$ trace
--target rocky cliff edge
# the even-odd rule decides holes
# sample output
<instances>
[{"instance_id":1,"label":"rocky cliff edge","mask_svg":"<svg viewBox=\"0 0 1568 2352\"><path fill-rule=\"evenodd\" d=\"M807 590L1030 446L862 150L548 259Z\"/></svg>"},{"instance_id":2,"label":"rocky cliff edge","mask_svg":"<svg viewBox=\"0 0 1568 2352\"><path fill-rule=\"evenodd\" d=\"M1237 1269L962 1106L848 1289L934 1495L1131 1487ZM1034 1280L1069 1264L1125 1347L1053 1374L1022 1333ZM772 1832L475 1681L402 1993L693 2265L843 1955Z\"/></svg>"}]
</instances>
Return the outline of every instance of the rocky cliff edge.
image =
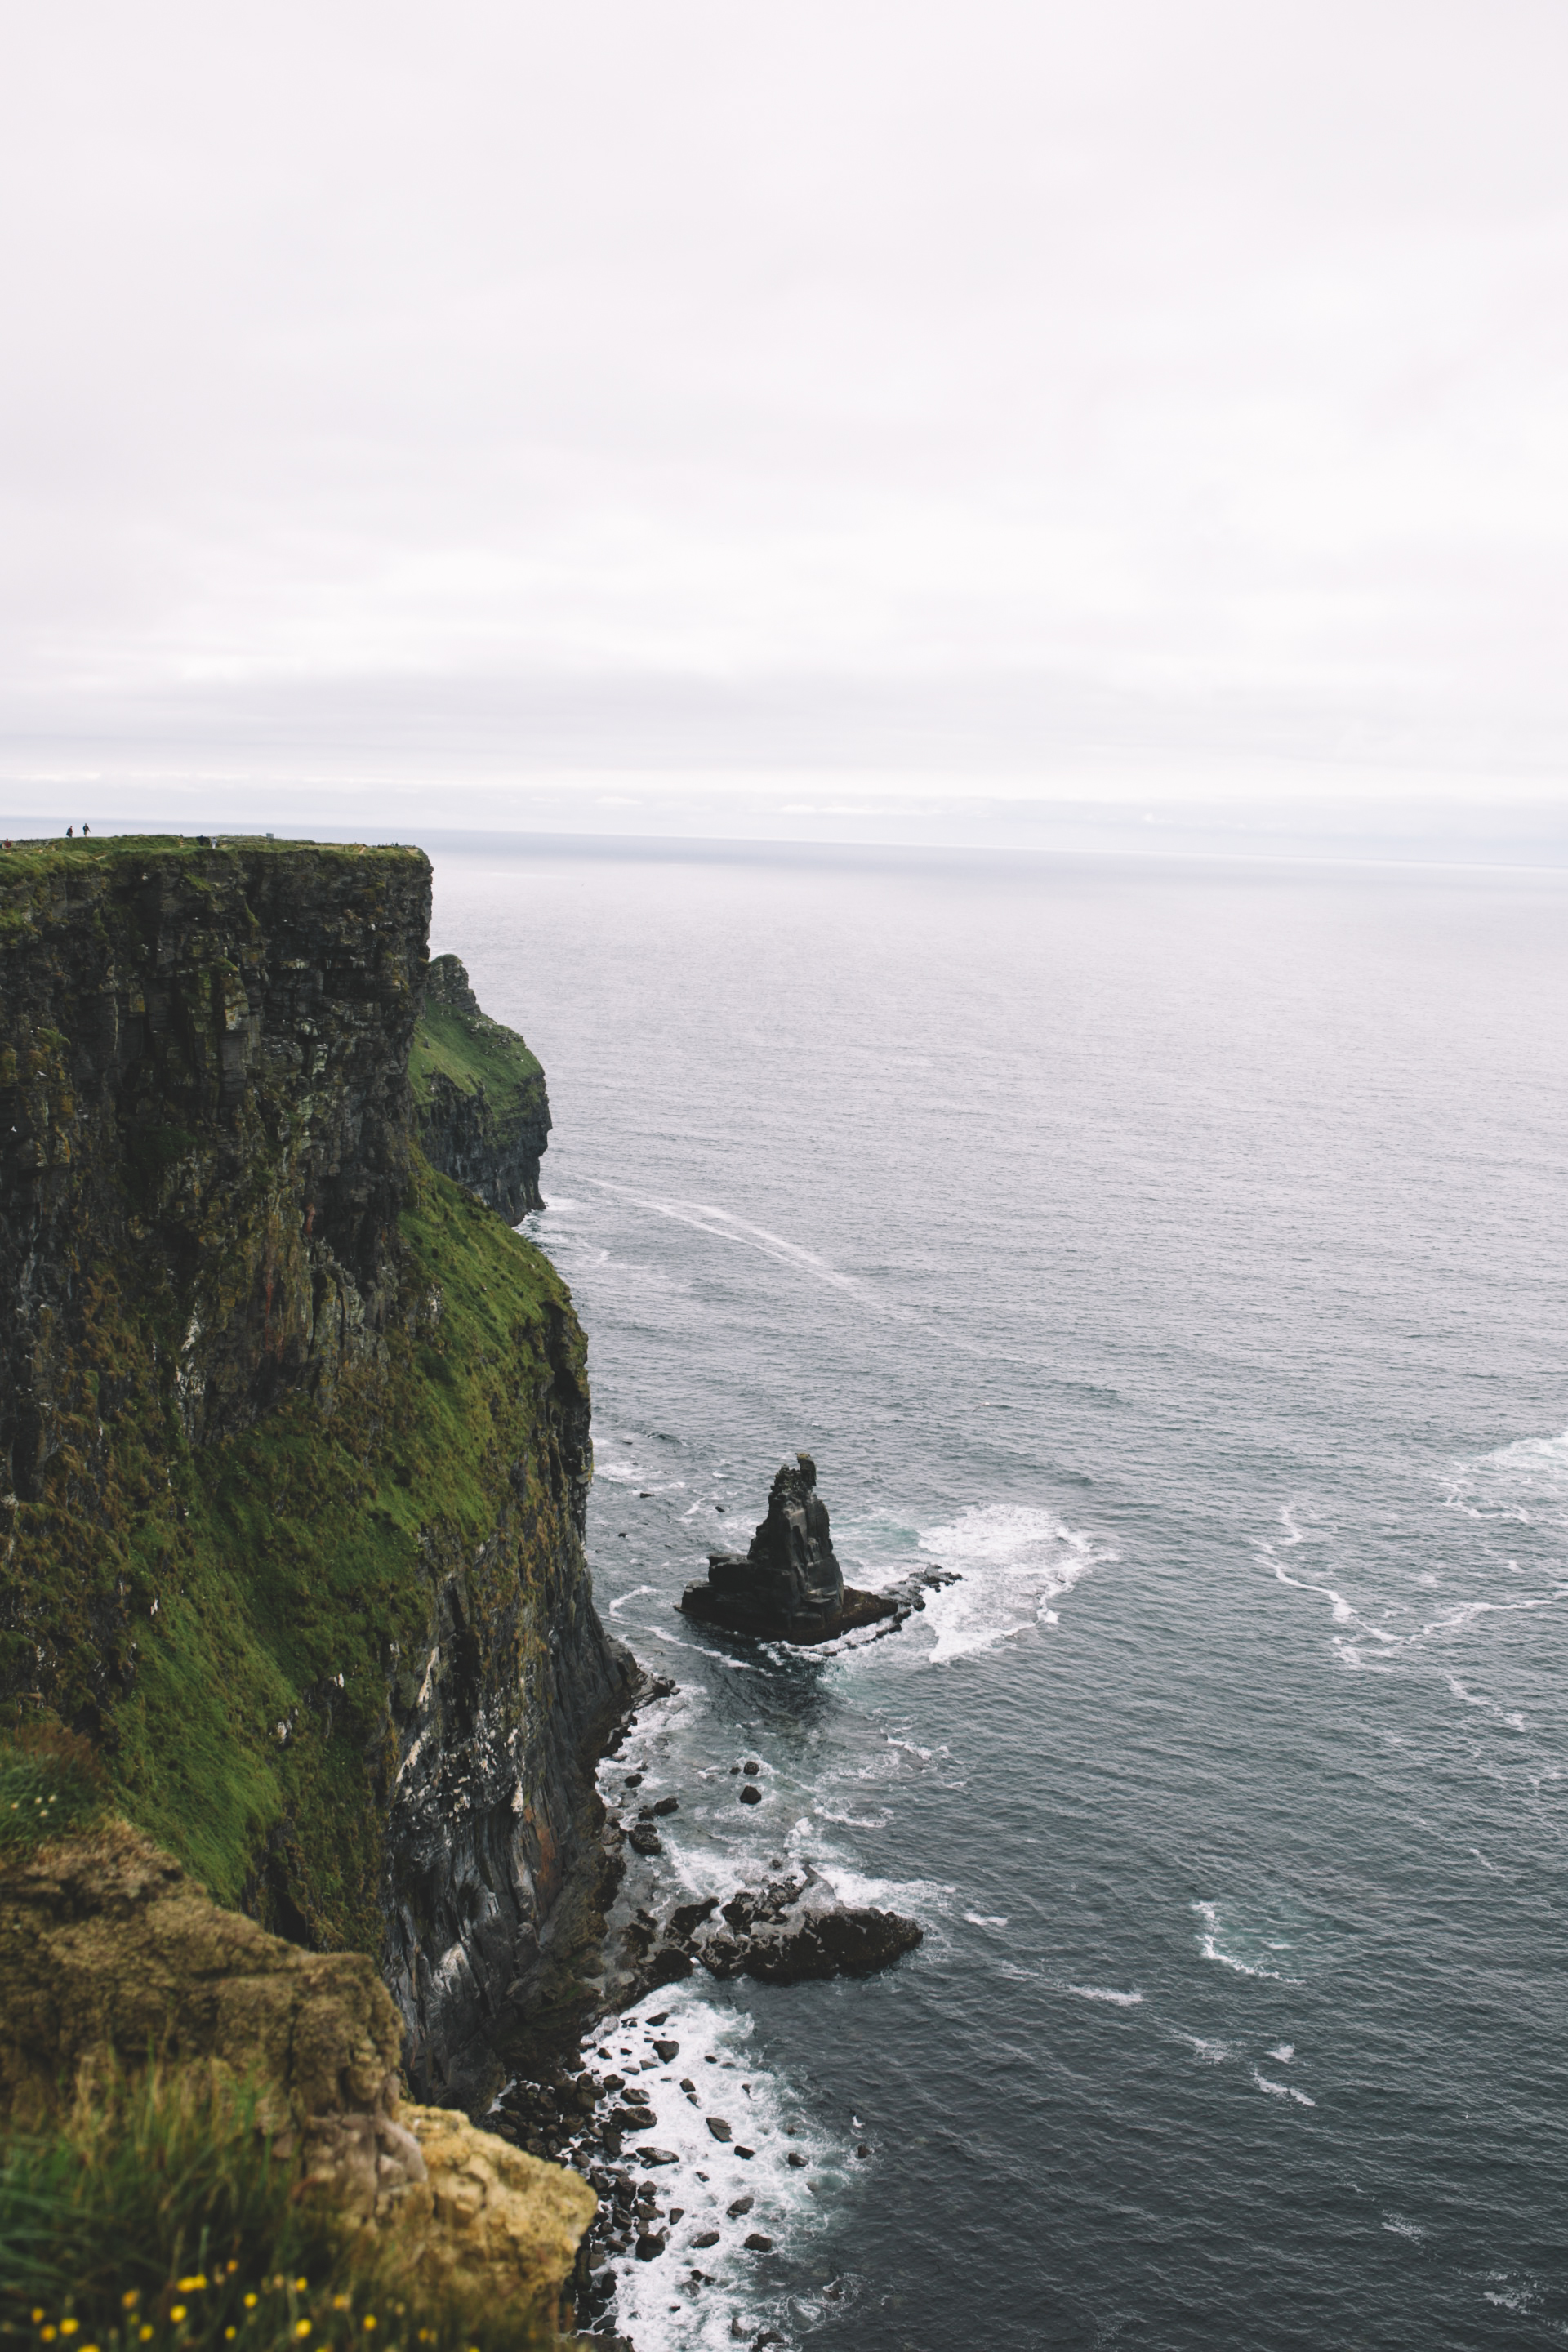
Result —
<instances>
[{"instance_id":1,"label":"rocky cliff edge","mask_svg":"<svg viewBox=\"0 0 1568 2352\"><path fill-rule=\"evenodd\" d=\"M423 2096L473 2105L495 2079L497 2041L570 2003L579 1949L594 1930L600 1858L591 1759L630 1694L635 1669L595 1617L581 1537L591 1457L584 1340L551 1265L424 1151L408 1068L425 989L431 869L417 850L143 838L17 845L0 859L0 1721L66 1723L99 1745L123 1810L229 1903L304 1948L373 1957L398 2001L411 2081Z\"/></svg>"}]
</instances>

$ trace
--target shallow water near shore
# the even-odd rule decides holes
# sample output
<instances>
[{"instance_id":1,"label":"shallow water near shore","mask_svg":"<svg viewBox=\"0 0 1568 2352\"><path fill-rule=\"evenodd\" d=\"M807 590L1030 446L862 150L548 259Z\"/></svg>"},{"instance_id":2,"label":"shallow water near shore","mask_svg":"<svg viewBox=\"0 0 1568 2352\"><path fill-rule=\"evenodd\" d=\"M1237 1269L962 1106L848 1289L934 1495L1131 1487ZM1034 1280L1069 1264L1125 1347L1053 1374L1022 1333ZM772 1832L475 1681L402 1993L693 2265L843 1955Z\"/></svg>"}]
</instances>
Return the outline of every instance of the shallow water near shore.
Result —
<instances>
[{"instance_id":1,"label":"shallow water near shore","mask_svg":"<svg viewBox=\"0 0 1568 2352\"><path fill-rule=\"evenodd\" d=\"M437 859L435 946L464 956L485 1008L522 1028L546 1066L555 1124L534 1231L571 1281L589 1337L598 1466L589 1533L600 1608L650 1669L676 1680L602 1776L621 1810L670 1793L663 1884L721 1895L793 1858L923 1923L921 1949L868 1983L667 1988L617 2029L659 2110L660 2200L687 2209L659 2261L626 2264L615 2321L647 2352L778 2336L830 2348L1102 2347L1537 2346L1568 2336L1563 1887L1568 1596L1567 877L821 854L676 856L559 845ZM898 1635L826 1654L746 1650L674 1612L708 1549L744 1543L781 1459L809 1446L849 1580L878 1583L938 1561L962 1574ZM747 2252L726 2208L742 2173L770 2252ZM679 2059L652 2059L639 2021L665 2011ZM748 2127L749 2160L713 2144L706 2114ZM758 1760L763 1803L742 1809L732 1765Z\"/></svg>"}]
</instances>

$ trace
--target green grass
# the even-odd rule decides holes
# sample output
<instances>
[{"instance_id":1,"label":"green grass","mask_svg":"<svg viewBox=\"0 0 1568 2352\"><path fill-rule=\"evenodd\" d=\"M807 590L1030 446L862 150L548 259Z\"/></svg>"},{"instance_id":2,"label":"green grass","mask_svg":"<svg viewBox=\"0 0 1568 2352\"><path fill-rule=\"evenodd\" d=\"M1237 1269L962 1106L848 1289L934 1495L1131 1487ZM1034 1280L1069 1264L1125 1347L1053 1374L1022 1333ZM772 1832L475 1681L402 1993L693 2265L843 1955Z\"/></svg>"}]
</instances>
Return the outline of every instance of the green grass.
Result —
<instances>
[{"instance_id":1,"label":"green grass","mask_svg":"<svg viewBox=\"0 0 1568 2352\"><path fill-rule=\"evenodd\" d=\"M428 1101L432 1075L447 1076L462 1092L473 1094L482 1083L492 1107L505 1112L524 1091L537 1086L543 1076L541 1064L518 1036L485 1018L478 1022L448 1008L427 1004L416 1031L408 1069L416 1101Z\"/></svg>"},{"instance_id":2,"label":"green grass","mask_svg":"<svg viewBox=\"0 0 1568 2352\"><path fill-rule=\"evenodd\" d=\"M405 1298L423 1307L387 1332L380 1358L342 1375L328 1413L311 1397L294 1397L242 1434L193 1452L184 1444L159 1375L178 1340L100 1274L84 1348L95 1378L130 1380L135 1402L119 1414L106 1482L83 1495L73 1445L61 1446L46 1496L16 1510L16 1554L0 1576L26 1611L0 1639L17 1660L46 1645L57 1665L56 1713L68 1722L94 1715L115 1801L226 1902L326 1948L380 1949L381 1820L389 1741L387 1696L421 1669L438 1579L463 1576L470 1621L480 1627L551 1549L548 1395L565 1350L571 1378L583 1378L582 1345L563 1285L542 1254L418 1159L402 1222ZM497 1537L498 1504L521 1491L504 1541Z\"/></svg>"},{"instance_id":3,"label":"green grass","mask_svg":"<svg viewBox=\"0 0 1568 2352\"><path fill-rule=\"evenodd\" d=\"M187 852L193 859L229 851L247 853L290 853L308 848L313 856L353 860L372 853L368 845L317 843L283 837L274 839L262 835L210 835L204 845L195 831L185 834L96 835L67 840L62 835L12 839L9 851L0 847L0 861L16 860L12 872L36 867L40 862L57 860L82 864ZM379 845L378 848L401 847L405 845Z\"/></svg>"},{"instance_id":4,"label":"green grass","mask_svg":"<svg viewBox=\"0 0 1568 2352\"><path fill-rule=\"evenodd\" d=\"M0 2339L67 2352L304 2352L354 2344L381 2352L496 2352L559 2339L418 2292L363 2252L343 2244L323 2212L294 2196L295 2171L258 2126L256 2096L193 2070L148 2068L132 2077L109 2073L84 2085L74 2106L50 2133L11 2136L0 2155Z\"/></svg>"},{"instance_id":5,"label":"green grass","mask_svg":"<svg viewBox=\"0 0 1568 2352\"><path fill-rule=\"evenodd\" d=\"M26 1851L51 1838L88 1827L106 1809L107 1781L100 1760L88 1740L56 1725L29 1726L0 1748L0 1855Z\"/></svg>"}]
</instances>

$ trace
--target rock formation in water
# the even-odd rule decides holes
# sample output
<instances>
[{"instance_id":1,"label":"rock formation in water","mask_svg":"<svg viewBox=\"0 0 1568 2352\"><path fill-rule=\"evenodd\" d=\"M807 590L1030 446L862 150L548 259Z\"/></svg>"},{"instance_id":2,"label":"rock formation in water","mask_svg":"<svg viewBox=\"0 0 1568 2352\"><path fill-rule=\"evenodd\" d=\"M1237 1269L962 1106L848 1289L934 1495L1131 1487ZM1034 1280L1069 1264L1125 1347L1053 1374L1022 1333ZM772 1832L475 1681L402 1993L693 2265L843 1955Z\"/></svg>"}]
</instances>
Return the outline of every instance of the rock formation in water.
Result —
<instances>
[{"instance_id":1,"label":"rock formation in water","mask_svg":"<svg viewBox=\"0 0 1568 2352\"><path fill-rule=\"evenodd\" d=\"M743 1974L766 1983L785 1984L844 1976L865 1977L885 1969L920 1945L923 1932L913 1919L876 1906L846 1905L820 1872L805 1865L757 1890L741 1889L721 1905L717 1897L677 1906L660 1929L634 1921L627 1941L637 1984L652 1988L690 1973L693 1960L721 1979Z\"/></svg>"},{"instance_id":2,"label":"rock formation in water","mask_svg":"<svg viewBox=\"0 0 1568 2352\"><path fill-rule=\"evenodd\" d=\"M496 2040L570 2003L604 1869L592 1759L634 1688L635 1666L595 1615L582 1539L591 1456L584 1343L566 1290L547 1260L507 1228L549 1118L541 1079L455 1107L435 1082L466 1038L468 1072L527 1050L458 999L459 970L422 1031L431 870L417 850L146 837L19 845L0 856L0 1722L60 1721L98 1744L124 1811L229 1903L309 1949L363 1951L379 1963L402 2011L416 2091L473 2105L494 2080ZM410 1052L425 1072L424 1137L454 1178L431 1167L410 1083Z\"/></svg>"},{"instance_id":3,"label":"rock formation in water","mask_svg":"<svg viewBox=\"0 0 1568 2352\"><path fill-rule=\"evenodd\" d=\"M776 1473L770 1493L766 1517L758 1525L746 1554L710 1553L708 1580L687 1585L679 1605L684 1613L702 1622L752 1638L814 1644L886 1620L890 1629L924 1603L921 1588L952 1580L944 1570L930 1570L880 1594L847 1588L831 1545L828 1512L816 1490L816 1465L811 1455L802 1453Z\"/></svg>"},{"instance_id":4,"label":"rock formation in water","mask_svg":"<svg viewBox=\"0 0 1568 2352\"><path fill-rule=\"evenodd\" d=\"M542 1069L520 1035L482 1013L460 960L449 953L430 961L423 1016L415 1039L410 1066L420 1139L430 1163L475 1192L510 1223L543 1205L539 1188L541 1158L547 1146L551 1119Z\"/></svg>"}]
</instances>

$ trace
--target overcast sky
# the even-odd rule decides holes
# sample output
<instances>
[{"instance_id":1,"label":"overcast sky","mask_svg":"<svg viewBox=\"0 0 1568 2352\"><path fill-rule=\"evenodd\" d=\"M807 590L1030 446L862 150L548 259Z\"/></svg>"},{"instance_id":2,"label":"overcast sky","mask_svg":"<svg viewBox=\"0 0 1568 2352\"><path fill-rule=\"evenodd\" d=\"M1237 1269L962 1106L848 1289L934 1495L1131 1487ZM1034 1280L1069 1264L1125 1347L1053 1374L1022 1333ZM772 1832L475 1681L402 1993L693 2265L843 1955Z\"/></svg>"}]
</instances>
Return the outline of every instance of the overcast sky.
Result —
<instances>
[{"instance_id":1,"label":"overcast sky","mask_svg":"<svg viewBox=\"0 0 1568 2352\"><path fill-rule=\"evenodd\" d=\"M432 5L55 0L7 12L0 112L0 776L15 806L69 778L110 802L189 779L425 791L438 783L448 821L671 790L872 798L915 786L953 796L1403 793L1556 796L1568 762L1568 11L1552 4L944 0Z\"/></svg>"}]
</instances>

